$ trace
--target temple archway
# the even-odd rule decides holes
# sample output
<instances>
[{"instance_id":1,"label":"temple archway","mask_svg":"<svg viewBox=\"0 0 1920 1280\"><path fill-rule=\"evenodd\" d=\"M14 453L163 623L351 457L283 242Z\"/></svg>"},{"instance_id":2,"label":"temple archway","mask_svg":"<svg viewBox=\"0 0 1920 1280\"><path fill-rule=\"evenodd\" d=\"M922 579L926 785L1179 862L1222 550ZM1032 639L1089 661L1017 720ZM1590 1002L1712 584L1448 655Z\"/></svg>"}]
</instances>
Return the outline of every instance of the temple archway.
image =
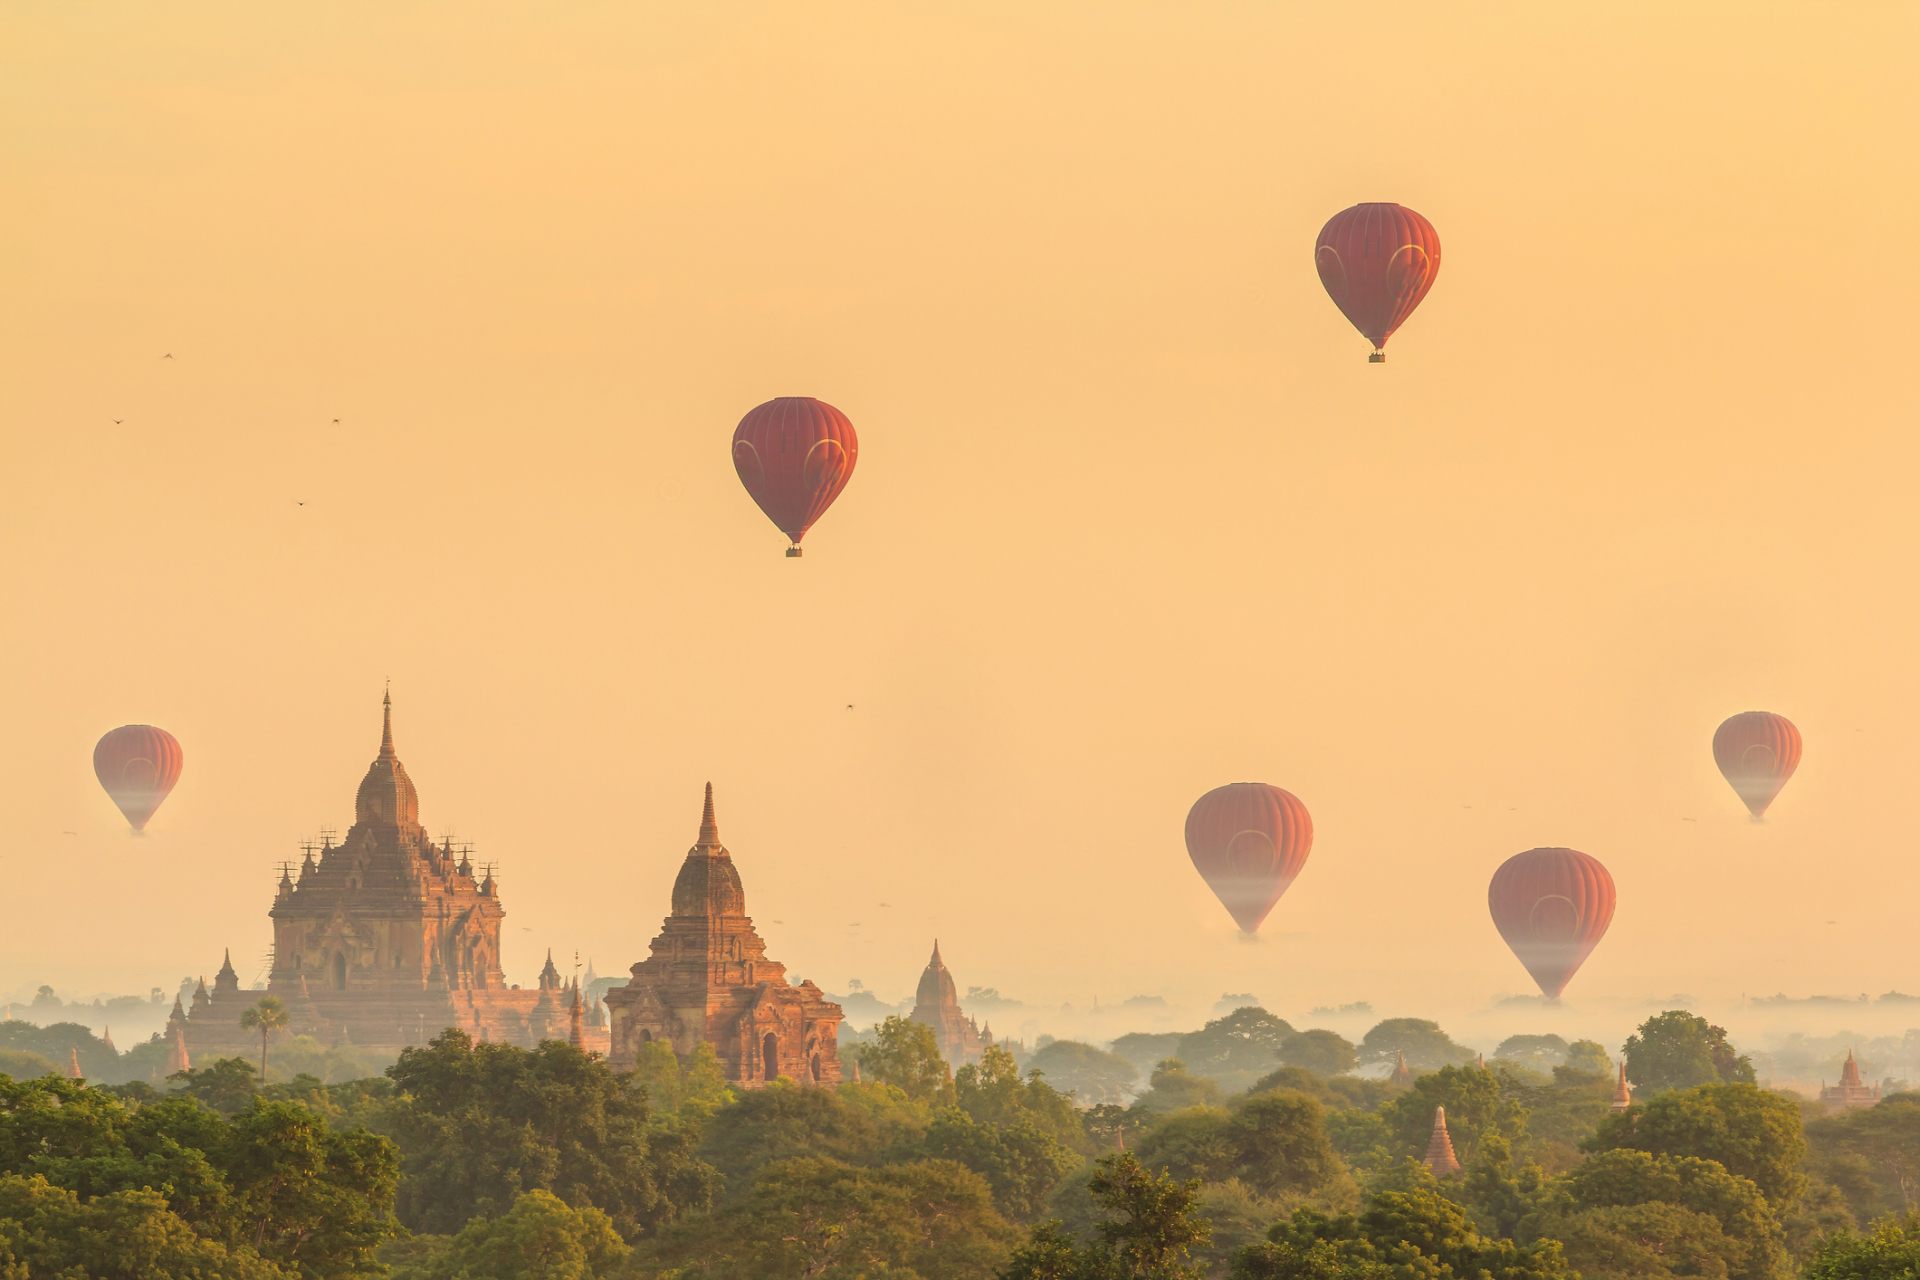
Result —
<instances>
[{"instance_id":1,"label":"temple archway","mask_svg":"<svg viewBox=\"0 0 1920 1280\"><path fill-rule=\"evenodd\" d=\"M775 1033L769 1032L764 1036L762 1044L762 1060L763 1080L772 1081L778 1078L778 1066L779 1054L778 1039Z\"/></svg>"},{"instance_id":2,"label":"temple archway","mask_svg":"<svg viewBox=\"0 0 1920 1280\"><path fill-rule=\"evenodd\" d=\"M347 962L343 952L334 952L332 965L333 975L333 984L336 989L344 990L346 986Z\"/></svg>"},{"instance_id":3,"label":"temple archway","mask_svg":"<svg viewBox=\"0 0 1920 1280\"><path fill-rule=\"evenodd\" d=\"M810 1067L812 1080L816 1083L822 1082L823 1076L822 1064L819 1055L815 1054L811 1059Z\"/></svg>"}]
</instances>

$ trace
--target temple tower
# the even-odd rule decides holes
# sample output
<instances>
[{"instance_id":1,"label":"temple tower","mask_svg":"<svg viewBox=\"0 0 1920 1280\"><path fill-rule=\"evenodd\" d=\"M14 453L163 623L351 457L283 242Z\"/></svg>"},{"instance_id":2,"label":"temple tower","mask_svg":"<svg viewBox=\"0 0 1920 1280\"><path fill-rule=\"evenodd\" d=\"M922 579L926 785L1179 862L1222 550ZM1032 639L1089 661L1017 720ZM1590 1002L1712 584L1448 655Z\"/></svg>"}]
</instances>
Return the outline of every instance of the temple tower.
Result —
<instances>
[{"instance_id":1,"label":"temple tower","mask_svg":"<svg viewBox=\"0 0 1920 1280\"><path fill-rule=\"evenodd\" d=\"M1444 1106L1436 1108L1428 1149L1422 1161L1436 1177L1443 1178L1449 1177L1459 1172L1462 1167L1455 1154L1447 1127Z\"/></svg>"},{"instance_id":2,"label":"temple tower","mask_svg":"<svg viewBox=\"0 0 1920 1280\"><path fill-rule=\"evenodd\" d=\"M753 1087L784 1076L800 1082L837 1083L842 1079L836 1037L842 1011L810 981L789 984L782 964L771 959L745 908L744 888L730 852L719 841L712 789L708 783L698 837L684 858L672 889L671 906L647 958L631 966L629 983L605 993L611 1020L610 1064L617 1070L631 1070L643 1044L664 1039L683 1058L703 1042L712 1045L730 1081Z\"/></svg>"},{"instance_id":3,"label":"temple tower","mask_svg":"<svg viewBox=\"0 0 1920 1280\"><path fill-rule=\"evenodd\" d=\"M941 1053L951 1069L978 1061L985 1048L979 1028L962 1011L957 1000L956 983L944 964L937 938L931 956L917 985L915 1006L910 1015L910 1020L929 1026L933 1031Z\"/></svg>"}]
</instances>

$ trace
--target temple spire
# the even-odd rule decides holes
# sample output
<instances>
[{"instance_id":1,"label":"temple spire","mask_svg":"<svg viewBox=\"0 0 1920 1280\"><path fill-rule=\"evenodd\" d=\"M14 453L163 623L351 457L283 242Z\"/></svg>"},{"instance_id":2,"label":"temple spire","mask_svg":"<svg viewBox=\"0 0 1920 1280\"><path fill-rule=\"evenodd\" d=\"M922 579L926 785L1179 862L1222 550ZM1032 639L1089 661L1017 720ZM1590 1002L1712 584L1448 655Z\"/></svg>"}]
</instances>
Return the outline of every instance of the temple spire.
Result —
<instances>
[{"instance_id":1,"label":"temple spire","mask_svg":"<svg viewBox=\"0 0 1920 1280\"><path fill-rule=\"evenodd\" d=\"M392 733L390 683L383 697L383 732L379 758L383 760L394 760L396 756Z\"/></svg>"},{"instance_id":2,"label":"temple spire","mask_svg":"<svg viewBox=\"0 0 1920 1280\"><path fill-rule=\"evenodd\" d=\"M1618 1064L1616 1089L1610 1107L1612 1111L1624 1111L1632 1107L1631 1087L1627 1079L1625 1059L1623 1055Z\"/></svg>"},{"instance_id":3,"label":"temple spire","mask_svg":"<svg viewBox=\"0 0 1920 1280\"><path fill-rule=\"evenodd\" d=\"M1453 1149L1446 1124L1444 1106L1436 1107L1433 1127L1427 1152L1423 1162L1436 1177L1447 1177L1459 1172L1461 1167Z\"/></svg>"},{"instance_id":4,"label":"temple spire","mask_svg":"<svg viewBox=\"0 0 1920 1280\"><path fill-rule=\"evenodd\" d=\"M716 847L720 846L714 807L712 783L708 782L705 788L705 800L698 841L699 845L705 847Z\"/></svg>"},{"instance_id":5,"label":"temple spire","mask_svg":"<svg viewBox=\"0 0 1920 1280\"><path fill-rule=\"evenodd\" d=\"M70 1047L70 1059L68 1071L69 1078L75 1080L84 1080L84 1075L80 1066L77 1054L77 1047Z\"/></svg>"}]
</instances>

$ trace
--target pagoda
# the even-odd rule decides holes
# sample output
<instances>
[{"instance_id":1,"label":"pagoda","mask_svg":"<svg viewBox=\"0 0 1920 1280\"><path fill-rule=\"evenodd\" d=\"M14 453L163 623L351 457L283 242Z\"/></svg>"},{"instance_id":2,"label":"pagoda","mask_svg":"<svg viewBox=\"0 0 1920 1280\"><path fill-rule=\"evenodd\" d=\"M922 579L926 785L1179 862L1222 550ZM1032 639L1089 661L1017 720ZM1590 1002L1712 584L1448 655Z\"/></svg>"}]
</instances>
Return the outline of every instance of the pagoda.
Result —
<instances>
[{"instance_id":1,"label":"pagoda","mask_svg":"<svg viewBox=\"0 0 1920 1280\"><path fill-rule=\"evenodd\" d=\"M1854 1052L1850 1049L1842 1068L1840 1080L1836 1086L1821 1088L1820 1101L1831 1110L1846 1110L1873 1107L1881 1101L1880 1087L1865 1085Z\"/></svg>"},{"instance_id":2,"label":"pagoda","mask_svg":"<svg viewBox=\"0 0 1920 1280\"><path fill-rule=\"evenodd\" d=\"M274 933L273 961L266 989L243 989L228 953L209 992L203 979L194 993L191 1011L169 1020L169 1039L177 1026L195 1058L245 1052L253 1041L238 1025L242 1011L269 994L281 1000L289 1015L291 1033L382 1052L423 1044L450 1027L490 1041L530 1045L567 1034L558 973L544 973L538 991L522 991L506 983L500 962L503 903L490 867L478 876L466 852L456 855L449 841L436 846L420 822L418 792L395 750L391 695L384 696L380 748L356 790L354 823L338 846L327 840L316 858L310 845L297 875L285 865L270 912Z\"/></svg>"},{"instance_id":3,"label":"pagoda","mask_svg":"<svg viewBox=\"0 0 1920 1280\"><path fill-rule=\"evenodd\" d=\"M785 1077L801 1083L838 1084L842 1074L836 1046L842 1007L826 1000L814 982L788 983L784 965L767 957L765 944L746 912L744 889L730 852L720 843L710 782L697 839L685 856L672 889L671 911L651 944L649 956L631 966L629 982L604 994L611 1018L609 1063L615 1070L631 1070L646 1044L662 1040L683 1058L702 1043L712 1045L728 1081L755 1087Z\"/></svg>"},{"instance_id":4,"label":"pagoda","mask_svg":"<svg viewBox=\"0 0 1920 1280\"><path fill-rule=\"evenodd\" d=\"M1437 1177L1446 1178L1458 1173L1462 1167L1454 1152L1446 1122L1444 1106L1438 1106L1436 1110L1428 1147L1422 1163Z\"/></svg>"},{"instance_id":5,"label":"pagoda","mask_svg":"<svg viewBox=\"0 0 1920 1280\"><path fill-rule=\"evenodd\" d=\"M918 982L915 1005L909 1019L932 1028L941 1054L951 1068L977 1062L991 1043L990 1032L984 1036L976 1022L962 1011L957 1000L956 983L944 964L936 938L931 956Z\"/></svg>"}]
</instances>

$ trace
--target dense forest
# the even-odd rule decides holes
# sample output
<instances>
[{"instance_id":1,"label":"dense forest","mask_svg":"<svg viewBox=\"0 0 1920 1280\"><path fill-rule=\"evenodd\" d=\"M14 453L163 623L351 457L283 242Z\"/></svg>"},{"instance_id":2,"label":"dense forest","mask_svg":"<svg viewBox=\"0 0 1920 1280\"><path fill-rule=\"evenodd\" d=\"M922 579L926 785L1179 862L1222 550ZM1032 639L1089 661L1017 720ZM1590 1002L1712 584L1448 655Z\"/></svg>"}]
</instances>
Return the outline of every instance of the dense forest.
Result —
<instances>
[{"instance_id":1,"label":"dense forest","mask_svg":"<svg viewBox=\"0 0 1920 1280\"><path fill-rule=\"evenodd\" d=\"M1649 1019L1625 1046L1634 1105L1615 1110L1613 1063L1597 1043L1515 1035L1484 1063L1428 1020L1388 1019L1356 1043L1244 1007L1186 1035L1126 1035L1108 1047L1053 1041L1020 1062L1002 1047L950 1073L925 1026L892 1017L846 1049L862 1080L831 1089L782 1082L756 1090L730 1089L709 1052L678 1060L663 1044L626 1076L560 1042L527 1051L447 1033L375 1077L329 1084L290 1061L218 1059L164 1081L106 1084L127 1062L80 1027L13 1024L0 1056L0 1277L245 1279L389 1276L399 1280L784 1277L1051 1280L1527 1280L1710 1277L1716 1280L1909 1280L1920 1275L1920 1093L1892 1093L1873 1107L1837 1112L1755 1085L1753 1067L1719 1028L1680 1010ZM1460 1171L1440 1178L1421 1162L1442 1106ZM1412 1079L1379 1079L1380 1065L1405 1059ZM71 1060L94 1080L65 1078Z\"/></svg>"}]
</instances>

